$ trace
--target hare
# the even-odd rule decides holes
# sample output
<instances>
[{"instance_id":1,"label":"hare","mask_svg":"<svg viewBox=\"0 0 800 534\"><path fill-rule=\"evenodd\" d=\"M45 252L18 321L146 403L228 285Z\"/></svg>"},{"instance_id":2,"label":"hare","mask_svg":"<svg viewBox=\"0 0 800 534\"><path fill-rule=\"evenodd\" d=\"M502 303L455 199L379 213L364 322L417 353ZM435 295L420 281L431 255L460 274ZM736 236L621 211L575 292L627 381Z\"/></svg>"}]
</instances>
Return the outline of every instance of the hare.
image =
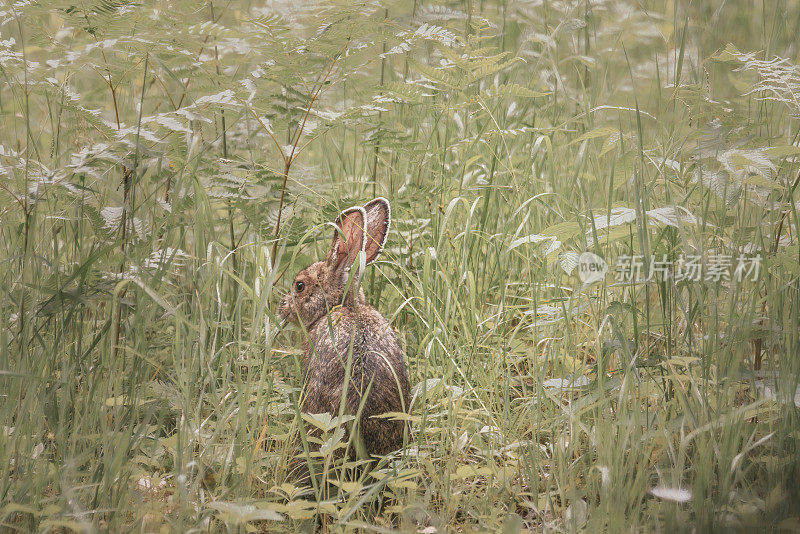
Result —
<instances>
[{"instance_id":1,"label":"hare","mask_svg":"<svg viewBox=\"0 0 800 534\"><path fill-rule=\"evenodd\" d=\"M362 266L372 263L380 254L389 233L391 211L389 202L380 196L362 206L347 209L339 215L331 247L325 260L317 262L299 272L293 282L292 289L281 302L280 313L282 318L302 326L305 335L303 361L305 395L301 409L307 413L328 413L333 416L339 415L343 392L346 387L345 413L358 417L355 426L358 433L352 443L362 444L369 455L384 455L402 446L405 422L379 416L388 412L408 412L410 399L409 381L402 351L395 333L386 319L374 308L368 304L360 284ZM366 262L362 265L360 255L364 251ZM345 377L349 368L349 382L345 387Z\"/></svg>"}]
</instances>

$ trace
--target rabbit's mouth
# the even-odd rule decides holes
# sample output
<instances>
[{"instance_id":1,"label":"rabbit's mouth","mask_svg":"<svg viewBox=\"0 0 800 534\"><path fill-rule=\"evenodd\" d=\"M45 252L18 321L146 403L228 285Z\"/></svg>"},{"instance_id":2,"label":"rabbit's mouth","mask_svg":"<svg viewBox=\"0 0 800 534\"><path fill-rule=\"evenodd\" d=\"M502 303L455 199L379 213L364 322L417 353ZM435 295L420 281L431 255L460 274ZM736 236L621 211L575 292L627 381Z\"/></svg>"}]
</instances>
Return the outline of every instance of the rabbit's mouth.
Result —
<instances>
[{"instance_id":1,"label":"rabbit's mouth","mask_svg":"<svg viewBox=\"0 0 800 534\"><path fill-rule=\"evenodd\" d=\"M283 320L284 324L289 322L293 322L296 317L294 310L291 294L287 294L282 300L279 309L279 315Z\"/></svg>"}]
</instances>

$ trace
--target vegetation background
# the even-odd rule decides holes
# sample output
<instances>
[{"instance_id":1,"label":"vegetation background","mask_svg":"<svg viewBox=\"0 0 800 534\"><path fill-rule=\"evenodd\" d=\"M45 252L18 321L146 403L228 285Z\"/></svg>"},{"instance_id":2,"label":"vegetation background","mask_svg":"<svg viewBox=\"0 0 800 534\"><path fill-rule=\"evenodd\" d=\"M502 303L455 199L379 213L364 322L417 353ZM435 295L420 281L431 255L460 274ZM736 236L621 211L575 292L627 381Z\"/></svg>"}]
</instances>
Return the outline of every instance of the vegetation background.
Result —
<instances>
[{"instance_id":1,"label":"vegetation background","mask_svg":"<svg viewBox=\"0 0 800 534\"><path fill-rule=\"evenodd\" d=\"M402 529L416 532L546 529L559 531L800 528L800 304L797 188L800 151L800 5L793 1L710 0L706 2L629 0L431 1L22 1L0 3L0 520L5 530L33 531ZM324 481L306 488L288 476L299 415L299 332L280 327L275 304L297 270L324 254L337 211L378 195L392 200L394 223L388 248L365 280L370 300L391 320L405 348L415 396L407 447L364 476L330 459L341 438L332 421L308 418L326 429ZM580 283L574 258L588 249L613 264L621 255L763 256L758 280L719 280Z\"/></svg>"}]
</instances>

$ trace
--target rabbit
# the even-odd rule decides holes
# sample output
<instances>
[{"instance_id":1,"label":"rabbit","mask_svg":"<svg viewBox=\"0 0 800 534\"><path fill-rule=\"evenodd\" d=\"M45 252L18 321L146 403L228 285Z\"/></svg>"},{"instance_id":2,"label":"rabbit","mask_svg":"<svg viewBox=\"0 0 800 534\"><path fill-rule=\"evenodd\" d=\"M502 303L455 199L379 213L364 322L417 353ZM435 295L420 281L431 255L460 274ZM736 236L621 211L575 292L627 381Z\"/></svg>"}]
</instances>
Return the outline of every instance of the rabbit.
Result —
<instances>
[{"instance_id":1,"label":"rabbit","mask_svg":"<svg viewBox=\"0 0 800 534\"><path fill-rule=\"evenodd\" d=\"M347 365L350 357L350 374L344 413L355 416L362 407L356 426L358 432L353 442L362 445L369 455L384 455L400 448L403 443L404 421L377 416L389 412L408 412L410 403L409 380L403 354L395 332L387 320L367 302L361 286L360 252L365 251L365 266L375 261L382 251L390 229L391 207L386 198L378 197L364 205L347 209L339 215L331 247L325 260L316 262L298 273L293 282L291 291L283 298L280 308L281 318L301 326L305 335L303 356L304 392L302 411L306 413L328 413L332 416L339 415Z\"/></svg>"}]
</instances>

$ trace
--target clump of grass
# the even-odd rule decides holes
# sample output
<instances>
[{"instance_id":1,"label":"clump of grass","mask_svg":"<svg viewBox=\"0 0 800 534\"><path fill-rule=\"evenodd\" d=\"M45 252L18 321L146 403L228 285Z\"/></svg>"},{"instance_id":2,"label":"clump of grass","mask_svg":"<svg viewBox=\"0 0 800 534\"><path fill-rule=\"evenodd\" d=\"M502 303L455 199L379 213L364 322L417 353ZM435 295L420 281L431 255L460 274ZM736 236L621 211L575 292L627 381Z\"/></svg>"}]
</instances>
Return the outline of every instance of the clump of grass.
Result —
<instances>
[{"instance_id":1,"label":"clump of grass","mask_svg":"<svg viewBox=\"0 0 800 534\"><path fill-rule=\"evenodd\" d=\"M22 530L76 529L314 529L606 530L796 528L798 521L799 246L797 241L798 69L794 42L800 11L792 2L690 5L584 0L564 3L348 4L317 2L297 7L176 2L46 6L14 4L0 9L0 392L0 520L5 527ZM405 347L415 395L407 446L368 473L336 460L337 425L322 418L324 475L309 486L292 477L302 381L298 333L280 326L274 308L295 269L323 255L337 211L378 194L391 199L396 222L386 251L364 282L370 300L391 320ZM622 256L641 256L644 277L658 266L653 260L732 258L731 277L615 282L613 270ZM587 250L605 259L612 271L600 282L583 285L574 266ZM738 256L761 257L760 276L733 277Z\"/></svg>"}]
</instances>

